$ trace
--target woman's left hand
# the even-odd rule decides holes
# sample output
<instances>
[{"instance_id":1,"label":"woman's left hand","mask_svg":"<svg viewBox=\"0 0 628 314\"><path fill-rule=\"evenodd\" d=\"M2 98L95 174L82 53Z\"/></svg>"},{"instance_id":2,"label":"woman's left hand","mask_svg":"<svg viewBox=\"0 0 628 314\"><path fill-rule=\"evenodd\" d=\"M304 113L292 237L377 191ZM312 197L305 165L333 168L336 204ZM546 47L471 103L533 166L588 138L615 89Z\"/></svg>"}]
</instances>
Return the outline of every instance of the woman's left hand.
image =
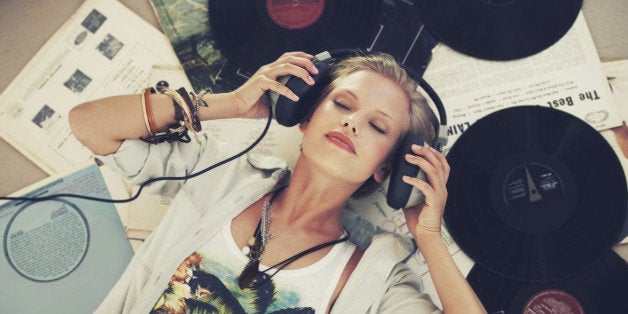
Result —
<instances>
[{"instance_id":1,"label":"woman's left hand","mask_svg":"<svg viewBox=\"0 0 628 314\"><path fill-rule=\"evenodd\" d=\"M440 235L441 224L448 193L446 186L450 171L450 167L444 156L439 152L432 148L423 146L413 145L412 152L417 155L410 154L406 155L406 161L419 167L425 172L428 182L414 177L404 176L403 181L422 191L425 197L425 202L419 205L403 209L405 216L408 228L415 238L421 235L432 234L436 234Z\"/></svg>"}]
</instances>

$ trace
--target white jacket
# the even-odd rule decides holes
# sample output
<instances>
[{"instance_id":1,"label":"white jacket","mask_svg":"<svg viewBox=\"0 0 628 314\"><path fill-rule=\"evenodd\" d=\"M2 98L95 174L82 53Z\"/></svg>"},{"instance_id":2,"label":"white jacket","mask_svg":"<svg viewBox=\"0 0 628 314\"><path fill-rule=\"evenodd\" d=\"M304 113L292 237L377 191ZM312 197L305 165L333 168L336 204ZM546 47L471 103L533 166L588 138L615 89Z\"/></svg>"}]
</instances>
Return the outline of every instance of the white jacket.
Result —
<instances>
[{"instance_id":1,"label":"white jacket","mask_svg":"<svg viewBox=\"0 0 628 314\"><path fill-rule=\"evenodd\" d=\"M98 313L149 313L164 290L170 278L180 263L242 211L270 191L288 183L290 173L285 161L275 158L249 154L187 181L162 181L151 184L144 192L175 195L171 205L160 224L140 248L119 280L96 311ZM428 295L420 292L422 288L417 275L411 272L403 262L413 251L411 240L392 234L383 234L375 237L343 289L332 309L332 313L427 313L440 312ZM183 143L150 145L138 140L126 140L115 154L100 157L106 164L126 177L131 184L138 184L152 177L169 176L181 176L201 170L239 152L229 145L216 141L211 135L198 135L190 144Z\"/></svg>"}]
</instances>

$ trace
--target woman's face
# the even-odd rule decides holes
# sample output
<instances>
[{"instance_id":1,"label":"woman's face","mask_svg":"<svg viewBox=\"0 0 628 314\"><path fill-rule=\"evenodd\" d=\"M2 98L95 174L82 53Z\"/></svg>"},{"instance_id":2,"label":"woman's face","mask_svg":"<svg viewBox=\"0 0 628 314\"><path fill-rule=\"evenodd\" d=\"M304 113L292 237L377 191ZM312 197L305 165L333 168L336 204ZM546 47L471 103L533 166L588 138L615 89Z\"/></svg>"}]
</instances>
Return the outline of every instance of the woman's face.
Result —
<instances>
[{"instance_id":1,"label":"woman's face","mask_svg":"<svg viewBox=\"0 0 628 314\"><path fill-rule=\"evenodd\" d=\"M383 163L398 139L409 123L409 100L406 94L396 83L373 71L358 71L336 80L336 85L321 102L308 122L302 124L301 129L304 133L302 146L304 155L322 170L331 175L339 176L359 185L370 177Z\"/></svg>"}]
</instances>

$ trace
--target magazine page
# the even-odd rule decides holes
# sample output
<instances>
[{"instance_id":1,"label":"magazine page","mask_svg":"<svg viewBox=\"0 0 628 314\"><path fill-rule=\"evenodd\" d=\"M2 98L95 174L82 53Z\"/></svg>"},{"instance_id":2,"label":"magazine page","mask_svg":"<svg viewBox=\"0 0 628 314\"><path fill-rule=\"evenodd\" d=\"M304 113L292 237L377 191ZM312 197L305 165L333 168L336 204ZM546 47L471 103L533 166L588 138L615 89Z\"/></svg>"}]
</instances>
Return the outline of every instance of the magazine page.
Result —
<instances>
[{"instance_id":1,"label":"magazine page","mask_svg":"<svg viewBox=\"0 0 628 314\"><path fill-rule=\"evenodd\" d=\"M179 66L178 61L167 39L158 30L117 1L99 0L87 0L74 14L50 39L31 60L0 96L0 136L46 172L50 174L71 169L74 165L91 158L92 154L71 135L67 115L72 107L88 100L119 94L138 92L146 86L151 67L156 64Z\"/></svg>"}]
</instances>

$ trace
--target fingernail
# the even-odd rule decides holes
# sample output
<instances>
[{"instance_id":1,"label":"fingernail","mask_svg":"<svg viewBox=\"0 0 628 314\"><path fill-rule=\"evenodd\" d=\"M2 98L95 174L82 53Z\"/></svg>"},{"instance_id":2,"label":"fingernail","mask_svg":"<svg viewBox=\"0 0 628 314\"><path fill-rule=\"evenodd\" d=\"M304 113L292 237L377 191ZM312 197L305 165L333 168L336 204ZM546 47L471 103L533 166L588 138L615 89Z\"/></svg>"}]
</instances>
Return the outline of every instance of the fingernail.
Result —
<instances>
[{"instance_id":1,"label":"fingernail","mask_svg":"<svg viewBox=\"0 0 628 314\"><path fill-rule=\"evenodd\" d=\"M312 84L316 83L315 82L314 79L310 76L308 76L308 81Z\"/></svg>"},{"instance_id":2,"label":"fingernail","mask_svg":"<svg viewBox=\"0 0 628 314\"><path fill-rule=\"evenodd\" d=\"M412 145L413 148L418 150L422 149L422 146L415 144Z\"/></svg>"}]
</instances>

